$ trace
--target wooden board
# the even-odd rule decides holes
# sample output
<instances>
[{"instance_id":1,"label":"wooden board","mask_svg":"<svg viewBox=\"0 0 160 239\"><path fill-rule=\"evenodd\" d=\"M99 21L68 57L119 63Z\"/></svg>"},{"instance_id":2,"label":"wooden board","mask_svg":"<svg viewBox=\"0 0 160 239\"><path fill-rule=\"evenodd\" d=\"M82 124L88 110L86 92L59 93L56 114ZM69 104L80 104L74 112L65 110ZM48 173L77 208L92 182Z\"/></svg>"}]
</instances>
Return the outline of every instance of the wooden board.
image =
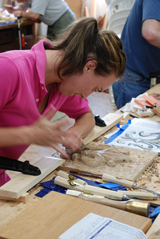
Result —
<instances>
[{"instance_id":1,"label":"wooden board","mask_svg":"<svg viewBox=\"0 0 160 239\"><path fill-rule=\"evenodd\" d=\"M66 0L65 2L69 5L70 9L75 13L76 17L76 19L78 19L83 16L82 13L84 9L82 9L83 5L83 1L85 0L75 0L77 1L73 0Z\"/></svg>"},{"instance_id":2,"label":"wooden board","mask_svg":"<svg viewBox=\"0 0 160 239\"><path fill-rule=\"evenodd\" d=\"M43 158L36 162L34 165L40 168L41 172L42 173L38 176L35 176L27 175L20 173L15 177L11 180L2 186L0 188L0 196L3 196L13 198L18 198L23 195L23 194L34 186L44 178L50 173L62 164L63 164L65 160L60 159L60 160L53 157L43 157Z\"/></svg>"},{"instance_id":3,"label":"wooden board","mask_svg":"<svg viewBox=\"0 0 160 239\"><path fill-rule=\"evenodd\" d=\"M101 174L105 173L110 174L114 176L128 180L133 181L133 182L138 179L147 167L158 157L158 153L149 151L145 151L138 149L134 149L117 146L114 148L118 148L118 152L125 152L125 151L130 153L129 157L131 158L132 162L117 163L116 166L112 167L107 165L107 164L101 166L95 167L88 166L84 164L81 160L76 160L74 161L70 160L66 160L63 165L64 167L65 165L66 169L68 168L73 171L75 170L73 169L78 169L84 171L85 171L96 174ZM108 150L106 151L111 151L112 149L112 148Z\"/></svg>"},{"instance_id":4,"label":"wooden board","mask_svg":"<svg viewBox=\"0 0 160 239\"><path fill-rule=\"evenodd\" d=\"M153 223L149 230L148 230L146 234L147 236L147 238L153 239L154 237L153 236L157 234L155 233L159 230L160 230L160 214L159 214ZM157 239L160 238L160 233L159 231L159 235L158 233L159 237L157 237Z\"/></svg>"},{"instance_id":5,"label":"wooden board","mask_svg":"<svg viewBox=\"0 0 160 239\"><path fill-rule=\"evenodd\" d=\"M84 138L83 143L86 144L90 143L91 142L109 130L113 127L123 119L123 115L118 113L119 114L114 113L110 113L108 114L104 117L102 118L105 122L107 126L103 127L95 126L93 130Z\"/></svg>"},{"instance_id":6,"label":"wooden board","mask_svg":"<svg viewBox=\"0 0 160 239\"><path fill-rule=\"evenodd\" d=\"M131 213L117 209L95 203L86 201L66 195L61 194L56 192L51 192L41 199L38 203L31 206L18 215L1 228L0 229L0 237L4 238L15 239L36 239L34 238L43 239L47 239L49 238L56 239L74 224L91 212L105 217L111 218L118 221L140 229L146 232L151 225L151 219L144 217Z\"/></svg>"}]
</instances>

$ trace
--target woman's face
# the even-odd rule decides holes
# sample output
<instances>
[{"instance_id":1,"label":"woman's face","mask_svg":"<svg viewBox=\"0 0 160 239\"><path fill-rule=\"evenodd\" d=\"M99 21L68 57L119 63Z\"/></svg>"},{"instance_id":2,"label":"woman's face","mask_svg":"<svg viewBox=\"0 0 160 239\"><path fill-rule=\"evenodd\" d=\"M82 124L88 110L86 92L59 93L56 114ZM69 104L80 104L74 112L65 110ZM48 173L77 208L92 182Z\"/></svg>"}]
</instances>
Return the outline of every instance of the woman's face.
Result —
<instances>
[{"instance_id":1,"label":"woman's face","mask_svg":"<svg viewBox=\"0 0 160 239\"><path fill-rule=\"evenodd\" d=\"M109 86L113 84L116 78L116 73L112 73L109 75L105 76L97 75L94 70L89 70L91 71L86 71L82 73L77 73L76 75L70 76L66 78L58 85L58 89L62 95L69 96L75 95L79 95L82 99L84 99L94 92L94 91L101 92L108 88Z\"/></svg>"}]
</instances>

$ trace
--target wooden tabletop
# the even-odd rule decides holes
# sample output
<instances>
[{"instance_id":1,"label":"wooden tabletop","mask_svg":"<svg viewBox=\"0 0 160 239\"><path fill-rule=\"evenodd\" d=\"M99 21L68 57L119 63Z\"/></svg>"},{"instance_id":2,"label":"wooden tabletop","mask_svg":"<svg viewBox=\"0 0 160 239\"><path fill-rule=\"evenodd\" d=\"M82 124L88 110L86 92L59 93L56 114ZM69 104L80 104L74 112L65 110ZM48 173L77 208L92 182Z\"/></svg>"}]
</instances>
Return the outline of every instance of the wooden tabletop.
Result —
<instances>
[{"instance_id":1,"label":"wooden tabletop","mask_svg":"<svg viewBox=\"0 0 160 239\"><path fill-rule=\"evenodd\" d=\"M89 202L81 201L81 199L74 198L70 196L56 193L55 192L42 198L35 196L35 193L39 192L42 187L38 184L33 188L29 192L29 199L26 204L22 202L18 202L10 201L0 200L0 233L2 228L4 233L0 234L2 236L12 235L13 236L7 238L29 238L20 236L14 237L12 234L17 233L16 231L20 230L20 227L14 226L20 224L23 231L30 233L30 226L33 231L32 223L30 223L34 221L29 222L31 217L35 218L34 226L35 230L39 230L41 233L44 228L42 225L42 229L38 228L41 218L43 218L43 222L47 220L46 229L51 228L52 228L52 224L54 229L56 224L57 226L56 235L59 235L81 218L85 216L89 212L93 212L103 216L110 217L114 219L136 227L142 229L145 233L151 225L151 220L147 218L134 214L105 206L100 205ZM159 159L151 165L137 182L138 185L143 185L153 190L160 191L160 180L159 176L160 168L160 161ZM32 144L20 158L23 161L28 160L33 163L44 156L49 156L55 153L55 150L49 147L44 147L33 145ZM160 84L147 91L149 94L156 93L160 93ZM41 181L47 181L52 179L56 175L57 171L56 170ZM160 118L158 116L154 116L148 119L160 122ZM10 171L11 177L15 177L16 173ZM72 213L68 220L67 213ZM59 217L63 223L59 224ZM46 213L43 207L45 203ZM48 238L43 236L37 238ZM23 215L26 218L23 222ZM158 176L154 173L158 171ZM51 232L52 231L46 232L46 235ZM73 213L76 208L76 214ZM156 202L160 203L160 200L156 201ZM53 207L52 211L49 210ZM46 218L50 218L50 222L48 219Z\"/></svg>"}]
</instances>

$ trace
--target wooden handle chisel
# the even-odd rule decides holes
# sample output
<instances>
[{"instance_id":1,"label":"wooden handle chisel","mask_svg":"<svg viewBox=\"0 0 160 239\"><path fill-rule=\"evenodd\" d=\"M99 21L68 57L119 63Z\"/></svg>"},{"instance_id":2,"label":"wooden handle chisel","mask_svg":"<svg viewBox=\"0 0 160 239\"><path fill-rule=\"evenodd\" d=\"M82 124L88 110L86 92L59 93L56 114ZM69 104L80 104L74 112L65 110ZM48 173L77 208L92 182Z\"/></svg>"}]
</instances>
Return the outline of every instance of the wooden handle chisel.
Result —
<instances>
[{"instance_id":1,"label":"wooden handle chisel","mask_svg":"<svg viewBox=\"0 0 160 239\"><path fill-rule=\"evenodd\" d=\"M120 201L128 199L128 197L124 196L126 195L120 192L110 190L106 189L93 186L87 185L85 185L84 188L84 193L88 193L98 195L107 197L107 198Z\"/></svg>"},{"instance_id":2,"label":"wooden handle chisel","mask_svg":"<svg viewBox=\"0 0 160 239\"><path fill-rule=\"evenodd\" d=\"M72 189L83 192L84 188L84 186L78 183L64 178L60 176L56 176L54 180L54 182L55 184L63 187L68 189Z\"/></svg>"},{"instance_id":3,"label":"wooden handle chisel","mask_svg":"<svg viewBox=\"0 0 160 239\"><path fill-rule=\"evenodd\" d=\"M67 179L78 183L82 185L86 185L88 183L83 180L76 178L78 177L72 176L72 175L65 172L61 170L59 170L57 174L57 176L60 176Z\"/></svg>"},{"instance_id":4,"label":"wooden handle chisel","mask_svg":"<svg viewBox=\"0 0 160 239\"><path fill-rule=\"evenodd\" d=\"M145 190L154 194L158 196L156 197L160 197L160 193L155 191L151 190L150 189L139 186L136 184L128 180L123 179L119 178L116 177L105 173L102 175L102 179L105 181L106 181L119 184L125 186L129 188L137 188Z\"/></svg>"}]
</instances>

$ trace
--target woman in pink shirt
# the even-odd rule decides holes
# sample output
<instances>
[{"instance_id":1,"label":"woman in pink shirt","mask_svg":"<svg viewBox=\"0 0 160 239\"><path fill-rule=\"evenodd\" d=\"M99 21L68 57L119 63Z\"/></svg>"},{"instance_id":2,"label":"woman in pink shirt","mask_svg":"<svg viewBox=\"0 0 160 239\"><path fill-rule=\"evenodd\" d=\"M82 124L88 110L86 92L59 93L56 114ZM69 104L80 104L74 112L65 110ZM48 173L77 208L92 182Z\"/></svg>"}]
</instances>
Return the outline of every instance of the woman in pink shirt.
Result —
<instances>
[{"instance_id":1,"label":"woman in pink shirt","mask_svg":"<svg viewBox=\"0 0 160 239\"><path fill-rule=\"evenodd\" d=\"M103 31L98 31L97 26L97 21L93 18L85 18L72 24L59 40L51 43L47 41L42 40L33 46L31 50L18 50L5 52L0 54L0 152L0 156L16 159L25 151L30 144L35 144L53 147L67 158L67 153L57 144L60 143L65 147L74 150L78 148L82 143L83 138L93 129L95 122L92 112L88 105L87 97L94 91L102 92L107 88L118 78L123 74L125 66L125 55L122 49L122 44L119 38L113 32ZM56 122L49 121L57 111L63 112L71 118L75 118L75 124L65 131L60 128L68 123L64 120ZM4 170L0 170L0 186L10 179Z\"/></svg>"}]
</instances>

